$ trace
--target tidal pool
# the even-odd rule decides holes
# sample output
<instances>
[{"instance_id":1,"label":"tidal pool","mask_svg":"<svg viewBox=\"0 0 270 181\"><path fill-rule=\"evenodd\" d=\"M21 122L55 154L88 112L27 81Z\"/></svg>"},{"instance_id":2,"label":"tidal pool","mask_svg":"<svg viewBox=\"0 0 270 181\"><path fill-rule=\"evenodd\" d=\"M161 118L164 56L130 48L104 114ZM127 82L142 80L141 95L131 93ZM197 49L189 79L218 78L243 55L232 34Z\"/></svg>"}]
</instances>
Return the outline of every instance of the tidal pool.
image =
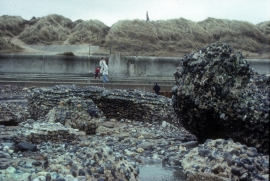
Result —
<instances>
[{"instance_id":1,"label":"tidal pool","mask_svg":"<svg viewBox=\"0 0 270 181\"><path fill-rule=\"evenodd\" d=\"M139 177L141 181L186 181L186 177L184 173L183 174L183 169L178 167L164 167L160 165L142 165L144 166L140 166L140 170Z\"/></svg>"}]
</instances>

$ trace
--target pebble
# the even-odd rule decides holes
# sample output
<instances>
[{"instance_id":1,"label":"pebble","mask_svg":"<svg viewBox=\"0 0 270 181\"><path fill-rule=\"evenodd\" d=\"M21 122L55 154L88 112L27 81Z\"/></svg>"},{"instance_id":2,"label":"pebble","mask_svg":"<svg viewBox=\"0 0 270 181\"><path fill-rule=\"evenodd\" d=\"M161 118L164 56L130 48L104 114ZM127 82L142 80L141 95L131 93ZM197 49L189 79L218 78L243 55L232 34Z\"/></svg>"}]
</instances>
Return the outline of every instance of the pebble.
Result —
<instances>
[{"instance_id":1,"label":"pebble","mask_svg":"<svg viewBox=\"0 0 270 181\"><path fill-rule=\"evenodd\" d=\"M22 174L26 173L31 174L31 178L34 180L46 180L46 176L56 180L71 179L83 180L91 175L96 174L94 170L88 170L80 166L82 164L78 160L84 160L84 165L91 165L91 168L97 167L97 174L103 174L107 168L113 168L113 165L108 162L105 167L101 166L94 160L85 161L86 157L92 158L94 154L100 161L111 156L118 153L117 160L126 162L125 165L135 161L136 165L138 165L133 168L134 176L139 172L138 167L140 164L155 163L161 163L166 154L172 153L180 147L183 149L186 147L180 146L182 144L181 137L186 137L187 140L192 140L196 143L196 137L184 130L177 132L171 137L166 139L162 136L158 138L154 135L158 134L162 135L170 130L169 126L165 127L154 124L144 127L143 123L141 123L134 121L128 123L115 120L117 121L107 122L107 124L114 123L115 126L108 129L115 129L116 125L119 129L119 134L107 134L87 136L86 135L75 140L73 144L69 143L65 144L50 141L37 143L36 145L38 151L34 152L21 151L12 153L15 158L13 161L7 159L7 166L2 169L8 169L13 162L17 162L18 169ZM139 136L133 136L130 134L135 130L140 134L146 135L146 138L140 140ZM133 177L132 174L125 169L123 169L124 173L123 179ZM104 143L103 139L111 143L111 147L101 146ZM96 152L94 152L87 149L92 147L96 149ZM30 157L26 161L24 156L28 155L28 152ZM46 158L48 158L48 166L44 168L46 162ZM7 177L0 173L0 178L7 178ZM31 120L30 119L27 123L31 128ZM69 167L68 161L74 162ZM172 144L175 146L167 147L164 145L170 145ZM64 151L63 154L59 154L59 151ZM5 148L9 150L13 148ZM39 172L35 171L39 168ZM48 172L48 167L51 170Z\"/></svg>"},{"instance_id":2,"label":"pebble","mask_svg":"<svg viewBox=\"0 0 270 181\"><path fill-rule=\"evenodd\" d=\"M248 147L245 145L235 142L231 139L226 140L222 139L218 139L214 140L209 139L203 144L201 144L197 147L193 148L187 152L182 158L181 164L184 170L188 177L192 178L196 175L203 175L206 173L213 178L220 177L221 180L229 178L232 180L242 180L240 179L254 180L258 178L259 174L262 180L267 180L269 177L269 172L266 176L264 172L268 172L268 166L261 164L259 168L257 163L265 162L269 161L269 155L256 155L248 156L248 154L235 150L236 147L239 150L244 150L244 149L248 152L256 152L256 149L253 147ZM210 167L212 171L208 172Z\"/></svg>"}]
</instances>

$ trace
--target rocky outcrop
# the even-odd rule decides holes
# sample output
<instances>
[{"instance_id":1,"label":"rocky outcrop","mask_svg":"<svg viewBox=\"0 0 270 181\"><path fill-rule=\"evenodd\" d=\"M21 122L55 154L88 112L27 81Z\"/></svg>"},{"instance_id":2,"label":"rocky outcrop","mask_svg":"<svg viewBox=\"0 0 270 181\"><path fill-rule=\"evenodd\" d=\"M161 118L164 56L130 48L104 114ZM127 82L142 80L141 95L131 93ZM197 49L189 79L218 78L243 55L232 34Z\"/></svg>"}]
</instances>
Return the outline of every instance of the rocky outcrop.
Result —
<instances>
[{"instance_id":1,"label":"rocky outcrop","mask_svg":"<svg viewBox=\"0 0 270 181\"><path fill-rule=\"evenodd\" d=\"M21 86L13 85L0 85L0 124L9 125L15 125L21 122L25 121L30 118L30 115L28 111L28 104L26 98L26 96L30 94L31 90L29 88L25 88Z\"/></svg>"},{"instance_id":2,"label":"rocky outcrop","mask_svg":"<svg viewBox=\"0 0 270 181\"><path fill-rule=\"evenodd\" d=\"M31 91L34 87L27 88L19 85L2 85L1 83L0 88L0 99L1 101L6 100L20 100L25 99L26 95L27 97Z\"/></svg>"},{"instance_id":3,"label":"rocky outcrop","mask_svg":"<svg viewBox=\"0 0 270 181\"><path fill-rule=\"evenodd\" d=\"M83 130L88 134L94 134L99 124L95 118L99 118L104 116L109 119L111 118L118 119L127 119L151 123L156 122L160 123L166 121L177 125L177 123L173 113L172 104L171 100L165 97L146 92L135 90L121 90L115 89L111 90L107 90L103 88L90 86L80 87L73 85L60 85L58 86L43 88L38 88L34 89L28 99L29 110L31 118L36 119L45 118L48 122L50 118L54 122L58 122L76 129Z\"/></svg>"},{"instance_id":4,"label":"rocky outcrop","mask_svg":"<svg viewBox=\"0 0 270 181\"><path fill-rule=\"evenodd\" d=\"M53 108L45 115L45 122L50 123L61 123L61 125L64 125L70 128L79 129L79 130L84 132L88 135L95 134L97 129L101 124L103 120L103 119L98 118L95 116L89 114L89 110L92 110L98 117L98 109L88 108L84 106L88 105L89 104L83 104L84 108L83 107L80 103L85 103L89 101L84 101L82 100L78 103L77 101L73 102L73 106L75 105L75 107L69 106L64 106L61 101L60 105ZM71 103L70 99L69 100Z\"/></svg>"},{"instance_id":5,"label":"rocky outcrop","mask_svg":"<svg viewBox=\"0 0 270 181\"><path fill-rule=\"evenodd\" d=\"M41 120L39 120L35 121L30 119L26 121L19 124L19 128L16 130L14 130L12 135L10 135L11 139L15 141L16 142L31 142L36 144L48 141L55 142L71 142L81 136L85 135L85 132L65 126L60 123L49 122L45 122Z\"/></svg>"},{"instance_id":6,"label":"rocky outcrop","mask_svg":"<svg viewBox=\"0 0 270 181\"><path fill-rule=\"evenodd\" d=\"M216 43L203 48L199 51L191 54L187 54L180 62L179 66L174 74L175 78L175 85L172 89L173 95L173 104L174 110L177 115L179 120L187 130L194 134L202 141L211 138L232 138L248 145L252 145L261 151L267 152L269 149L269 95L270 75L259 75L251 69L246 61L240 52L234 52L231 46L223 43Z\"/></svg>"},{"instance_id":7,"label":"rocky outcrop","mask_svg":"<svg viewBox=\"0 0 270 181\"><path fill-rule=\"evenodd\" d=\"M10 125L15 125L26 120L30 118L30 115L28 111L27 106L28 105L26 100L0 100L0 122L1 124Z\"/></svg>"},{"instance_id":8,"label":"rocky outcrop","mask_svg":"<svg viewBox=\"0 0 270 181\"><path fill-rule=\"evenodd\" d=\"M46 142L50 141L51 142L55 143L60 142L65 142L69 143L77 139L81 136L87 135L86 134L86 133L77 129L74 129L70 127L62 125L61 123L50 122L46 122L43 120L37 120L37 121L30 119L28 119L28 120L21 123L20 122L18 126L4 126L0 127L1 132L0 137L0 143L2 142L6 142L6 141L14 143L26 142L30 142L35 144L39 144L45 141Z\"/></svg>"}]
</instances>

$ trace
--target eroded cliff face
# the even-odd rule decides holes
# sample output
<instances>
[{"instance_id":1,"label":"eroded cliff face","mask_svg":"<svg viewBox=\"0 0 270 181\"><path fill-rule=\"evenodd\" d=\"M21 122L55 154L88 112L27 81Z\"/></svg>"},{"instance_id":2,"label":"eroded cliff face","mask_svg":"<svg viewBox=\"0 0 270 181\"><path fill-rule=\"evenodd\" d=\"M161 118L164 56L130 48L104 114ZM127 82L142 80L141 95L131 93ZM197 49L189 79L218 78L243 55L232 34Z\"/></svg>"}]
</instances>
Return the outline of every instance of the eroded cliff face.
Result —
<instances>
[{"instance_id":1,"label":"eroded cliff face","mask_svg":"<svg viewBox=\"0 0 270 181\"><path fill-rule=\"evenodd\" d=\"M246 61L240 52L234 52L231 46L223 43L216 43L205 47L198 51L191 54L187 54L180 62L179 66L174 74L175 78L175 85L172 89L173 97L173 106L174 110L177 115L179 120L187 130L194 134L201 140L205 140L209 138L232 138L248 145L251 145L266 153L269 149L269 95L270 75L259 75L251 69Z\"/></svg>"}]
</instances>

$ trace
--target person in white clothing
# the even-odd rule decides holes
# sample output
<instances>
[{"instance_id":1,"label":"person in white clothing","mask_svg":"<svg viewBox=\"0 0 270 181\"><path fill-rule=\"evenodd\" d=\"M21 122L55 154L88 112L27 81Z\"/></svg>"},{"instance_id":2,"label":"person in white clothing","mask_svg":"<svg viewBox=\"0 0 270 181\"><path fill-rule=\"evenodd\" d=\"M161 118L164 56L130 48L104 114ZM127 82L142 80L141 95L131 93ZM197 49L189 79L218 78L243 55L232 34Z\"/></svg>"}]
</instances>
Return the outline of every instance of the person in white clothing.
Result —
<instances>
[{"instance_id":1,"label":"person in white clothing","mask_svg":"<svg viewBox=\"0 0 270 181\"><path fill-rule=\"evenodd\" d=\"M102 57L99 63L101 68L100 69L100 73L102 73L102 79L104 83L108 82L108 77L107 79L108 71L108 67L104 58Z\"/></svg>"},{"instance_id":2,"label":"person in white clothing","mask_svg":"<svg viewBox=\"0 0 270 181\"><path fill-rule=\"evenodd\" d=\"M105 59L106 58L102 57L99 63L100 67L101 70L102 71L103 67L106 63ZM100 72L100 74L101 73L103 72Z\"/></svg>"}]
</instances>

